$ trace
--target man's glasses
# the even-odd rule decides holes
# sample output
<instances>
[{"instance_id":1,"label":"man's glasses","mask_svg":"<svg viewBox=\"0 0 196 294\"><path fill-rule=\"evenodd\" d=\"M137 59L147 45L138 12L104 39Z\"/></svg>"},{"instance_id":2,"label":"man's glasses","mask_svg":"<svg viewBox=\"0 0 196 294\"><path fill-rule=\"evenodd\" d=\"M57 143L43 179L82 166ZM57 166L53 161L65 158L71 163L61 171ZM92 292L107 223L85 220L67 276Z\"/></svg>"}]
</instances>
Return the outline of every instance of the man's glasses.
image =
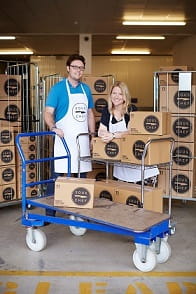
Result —
<instances>
[{"instance_id":1,"label":"man's glasses","mask_svg":"<svg viewBox=\"0 0 196 294\"><path fill-rule=\"evenodd\" d=\"M85 67L84 66L70 65L70 68L71 66L74 70L78 70L83 71L85 70Z\"/></svg>"}]
</instances>

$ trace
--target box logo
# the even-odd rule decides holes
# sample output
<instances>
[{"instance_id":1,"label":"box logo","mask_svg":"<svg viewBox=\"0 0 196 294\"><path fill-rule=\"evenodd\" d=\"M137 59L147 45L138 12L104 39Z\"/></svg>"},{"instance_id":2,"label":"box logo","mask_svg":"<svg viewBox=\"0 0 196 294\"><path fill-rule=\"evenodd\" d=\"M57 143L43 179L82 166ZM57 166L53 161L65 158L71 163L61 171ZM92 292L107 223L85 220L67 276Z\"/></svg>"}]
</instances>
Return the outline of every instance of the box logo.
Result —
<instances>
[{"instance_id":1,"label":"box logo","mask_svg":"<svg viewBox=\"0 0 196 294\"><path fill-rule=\"evenodd\" d=\"M174 96L174 103L178 108L182 109L186 109L190 107L192 105L194 98L191 92L192 91L177 91Z\"/></svg>"},{"instance_id":2,"label":"box logo","mask_svg":"<svg viewBox=\"0 0 196 294\"><path fill-rule=\"evenodd\" d=\"M107 199L111 201L113 200L112 196L109 191L105 190L101 191L101 192L99 196L101 198Z\"/></svg>"},{"instance_id":3,"label":"box logo","mask_svg":"<svg viewBox=\"0 0 196 294\"><path fill-rule=\"evenodd\" d=\"M126 205L133 206L137 206L135 207L141 208L142 206L140 201L136 196L132 195L128 197L126 201Z\"/></svg>"},{"instance_id":4,"label":"box logo","mask_svg":"<svg viewBox=\"0 0 196 294\"><path fill-rule=\"evenodd\" d=\"M100 113L102 113L103 108L106 107L107 107L108 104L106 99L102 98L100 98L96 100L95 103L95 110Z\"/></svg>"},{"instance_id":5,"label":"box logo","mask_svg":"<svg viewBox=\"0 0 196 294\"><path fill-rule=\"evenodd\" d=\"M144 151L145 143L141 140L137 140L133 145L133 147L132 151L136 159L141 160L142 158L142 157ZM147 153L146 151L145 158L147 154Z\"/></svg>"},{"instance_id":6,"label":"box logo","mask_svg":"<svg viewBox=\"0 0 196 294\"><path fill-rule=\"evenodd\" d=\"M13 180L14 176L14 170L10 168L5 168L7 169L3 170L2 177L5 182L9 182Z\"/></svg>"},{"instance_id":7,"label":"box logo","mask_svg":"<svg viewBox=\"0 0 196 294\"><path fill-rule=\"evenodd\" d=\"M112 142L107 143L105 146L105 153L106 153L108 157L112 157L112 158L117 156L119 152L119 148L118 144L115 144L117 143L110 141Z\"/></svg>"},{"instance_id":8,"label":"box logo","mask_svg":"<svg viewBox=\"0 0 196 294\"><path fill-rule=\"evenodd\" d=\"M18 121L20 115L20 111L18 107L16 106L18 105L11 104L9 105L5 108L4 114L4 118L5 116L6 120L13 122Z\"/></svg>"},{"instance_id":9,"label":"box logo","mask_svg":"<svg viewBox=\"0 0 196 294\"><path fill-rule=\"evenodd\" d=\"M94 84L94 89L97 91L95 92L101 93L105 91L106 89L106 84L104 80L100 79L96 80Z\"/></svg>"},{"instance_id":10,"label":"box logo","mask_svg":"<svg viewBox=\"0 0 196 294\"><path fill-rule=\"evenodd\" d=\"M10 143L10 142L12 139L12 133L8 130L3 130L0 135L1 137L1 143L6 144Z\"/></svg>"},{"instance_id":11,"label":"box logo","mask_svg":"<svg viewBox=\"0 0 196 294\"><path fill-rule=\"evenodd\" d=\"M9 201L13 199L15 194L15 192L13 188L11 187L9 187L3 190L3 195L2 195L4 200Z\"/></svg>"},{"instance_id":12,"label":"box logo","mask_svg":"<svg viewBox=\"0 0 196 294\"><path fill-rule=\"evenodd\" d=\"M188 148L185 146L180 146L176 148L175 148L173 152L173 158L174 162L178 165L183 166L188 165L192 158L192 153L189 148Z\"/></svg>"},{"instance_id":13,"label":"box logo","mask_svg":"<svg viewBox=\"0 0 196 294\"><path fill-rule=\"evenodd\" d=\"M157 131L159 127L159 121L156 116L152 115L147 116L144 120L144 126L145 130L149 132L149 133L153 133Z\"/></svg>"},{"instance_id":14,"label":"box logo","mask_svg":"<svg viewBox=\"0 0 196 294\"><path fill-rule=\"evenodd\" d=\"M90 200L90 194L88 190L82 187L77 187L79 188L74 189L72 193L72 201L76 204L82 206L86 205Z\"/></svg>"},{"instance_id":15,"label":"box logo","mask_svg":"<svg viewBox=\"0 0 196 294\"><path fill-rule=\"evenodd\" d=\"M181 194L185 193L189 190L190 186L190 182L188 177L186 175L182 174L177 174L179 175L175 175L172 179L172 187L176 192Z\"/></svg>"},{"instance_id":16,"label":"box logo","mask_svg":"<svg viewBox=\"0 0 196 294\"><path fill-rule=\"evenodd\" d=\"M13 153L10 149L6 149L2 151L1 156L1 161L5 162L3 163L8 163L12 161L13 159Z\"/></svg>"},{"instance_id":17,"label":"box logo","mask_svg":"<svg viewBox=\"0 0 196 294\"><path fill-rule=\"evenodd\" d=\"M9 96L15 96L19 93L20 89L20 85L18 81L16 79L12 78L11 78L7 80L4 85L4 89L5 93Z\"/></svg>"},{"instance_id":18,"label":"box logo","mask_svg":"<svg viewBox=\"0 0 196 294\"><path fill-rule=\"evenodd\" d=\"M182 71L182 69L177 69L179 68L175 69L173 73L171 73L171 78L173 82L178 83L179 81L179 75L178 71ZM177 71L176 73L174 72Z\"/></svg>"},{"instance_id":19,"label":"box logo","mask_svg":"<svg viewBox=\"0 0 196 294\"><path fill-rule=\"evenodd\" d=\"M173 130L176 136L181 137L183 138L189 136L192 131L192 125L190 121L186 118L179 118L175 120L173 126Z\"/></svg>"}]
</instances>

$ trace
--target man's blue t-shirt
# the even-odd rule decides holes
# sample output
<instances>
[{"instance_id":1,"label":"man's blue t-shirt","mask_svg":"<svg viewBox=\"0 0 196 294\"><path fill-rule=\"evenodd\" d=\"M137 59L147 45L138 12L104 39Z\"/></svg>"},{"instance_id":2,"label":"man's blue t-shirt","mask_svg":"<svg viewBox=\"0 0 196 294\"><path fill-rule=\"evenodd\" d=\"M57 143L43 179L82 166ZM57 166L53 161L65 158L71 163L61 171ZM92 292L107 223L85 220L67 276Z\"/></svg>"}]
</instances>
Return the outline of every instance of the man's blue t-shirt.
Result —
<instances>
[{"instance_id":1,"label":"man's blue t-shirt","mask_svg":"<svg viewBox=\"0 0 196 294\"><path fill-rule=\"evenodd\" d=\"M66 115L69 106L68 91L67 93L66 83L66 79L63 79L63 80L57 83L51 88L47 97L46 104L46 106L55 108L54 117L55 122L59 121L61 119ZM81 82L76 86L78 87L73 87L68 80L68 84L70 89L70 93L72 94L76 94L83 93L83 91L81 85L82 85L88 100L88 108L93 108L94 106L93 98L89 86L86 84Z\"/></svg>"}]
</instances>

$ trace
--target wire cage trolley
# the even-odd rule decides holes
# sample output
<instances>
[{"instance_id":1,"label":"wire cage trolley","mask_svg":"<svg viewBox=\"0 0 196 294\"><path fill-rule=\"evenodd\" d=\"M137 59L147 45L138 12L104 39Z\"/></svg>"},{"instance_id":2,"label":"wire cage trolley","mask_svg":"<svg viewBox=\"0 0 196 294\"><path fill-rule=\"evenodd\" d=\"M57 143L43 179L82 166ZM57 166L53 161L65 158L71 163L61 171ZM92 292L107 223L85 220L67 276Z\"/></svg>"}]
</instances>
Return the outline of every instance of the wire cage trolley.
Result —
<instances>
[{"instance_id":1,"label":"wire cage trolley","mask_svg":"<svg viewBox=\"0 0 196 294\"><path fill-rule=\"evenodd\" d=\"M40 228L46 222L66 225L74 235L81 236L85 234L88 229L128 236L133 238L136 248L133 254L133 262L136 268L143 272L147 272L153 270L157 264L166 262L171 257L171 249L167 241L167 237L170 231L169 225L170 215L149 211L119 203L115 203L103 198L95 198L93 209L79 208L54 207L54 195L48 195L45 193L34 198L27 198L27 188L34 185L43 185L53 183L56 179L52 178L29 183L26 182L26 165L33 163L38 163L42 164L47 161L52 161L64 158L68 159L68 171L67 176L70 176L71 165L70 161L71 157L66 141L62 138L62 143L65 148L65 156L57 157L38 158L33 160L26 160L20 140L24 137L37 136L41 138L44 136L54 136L55 132L36 132L34 133L22 133L17 135L16 140L16 144L22 163L22 214L21 223L27 228L26 239L26 243L29 248L34 251L41 251L46 247L47 241L46 235ZM52 216L45 215L45 209L49 209L55 212L60 212L60 216L56 215ZM29 205L37 209L28 209ZM39 211L34 214L33 211ZM42 213L39 212L43 209Z\"/></svg>"}]
</instances>

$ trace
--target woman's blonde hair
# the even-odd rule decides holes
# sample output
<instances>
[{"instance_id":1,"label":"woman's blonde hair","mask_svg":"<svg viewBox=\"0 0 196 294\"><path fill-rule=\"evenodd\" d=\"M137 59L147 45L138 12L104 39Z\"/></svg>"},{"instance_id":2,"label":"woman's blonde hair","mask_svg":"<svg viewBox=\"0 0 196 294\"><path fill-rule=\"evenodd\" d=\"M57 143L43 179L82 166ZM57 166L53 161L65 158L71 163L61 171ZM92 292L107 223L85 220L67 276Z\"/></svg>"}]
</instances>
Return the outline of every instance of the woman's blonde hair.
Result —
<instances>
[{"instance_id":1,"label":"woman's blonde hair","mask_svg":"<svg viewBox=\"0 0 196 294\"><path fill-rule=\"evenodd\" d=\"M128 112L128 106L130 103L131 98L130 95L127 85L123 82L117 81L111 86L110 93L108 101L108 109L111 114L113 113L114 106L111 99L111 94L113 90L115 87L119 87L121 90L123 95L124 101L124 103L122 111L123 112L122 115L123 115Z\"/></svg>"}]
</instances>

